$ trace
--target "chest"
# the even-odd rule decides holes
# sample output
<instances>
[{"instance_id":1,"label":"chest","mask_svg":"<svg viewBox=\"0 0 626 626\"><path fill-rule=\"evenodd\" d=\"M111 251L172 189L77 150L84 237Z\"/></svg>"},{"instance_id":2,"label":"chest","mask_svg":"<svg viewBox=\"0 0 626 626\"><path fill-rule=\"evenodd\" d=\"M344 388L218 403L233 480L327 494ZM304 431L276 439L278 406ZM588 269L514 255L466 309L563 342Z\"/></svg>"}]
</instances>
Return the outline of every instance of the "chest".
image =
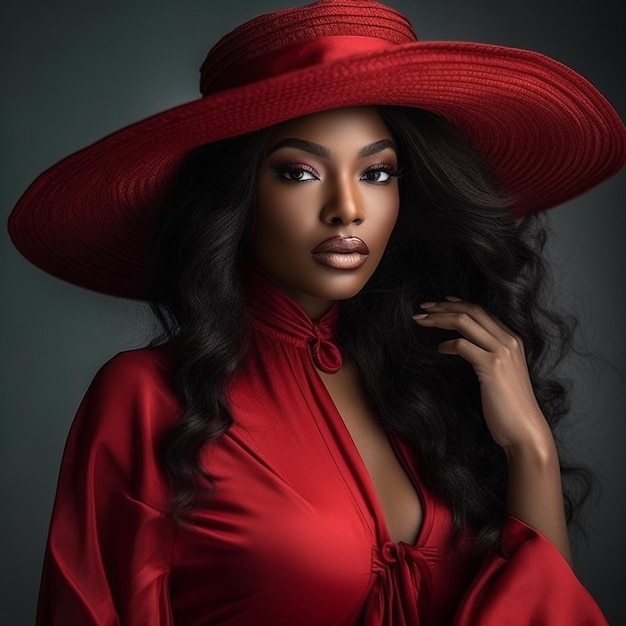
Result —
<instances>
[{"instance_id":1,"label":"chest","mask_svg":"<svg viewBox=\"0 0 626 626\"><path fill-rule=\"evenodd\" d=\"M387 438L380 431L363 395L349 385L346 393L337 393L333 385L342 381L339 377L326 386L319 374L299 352L268 341L249 353L248 360L228 391L235 425L204 454L202 462L215 481L209 506L194 512L179 536L174 553L171 582L174 612L189 623L272 624L315 626L323 623L352 626L366 599L382 580L405 580L400 569L381 561L381 547L404 532L414 537L421 522L420 543L434 541L434 545L415 550L432 556L432 579L444 581L434 602L445 611L457 596L455 555L447 550L451 527L447 512L429 498L421 521L420 501L403 468L411 469L409 460L401 464ZM408 488L405 496L393 480L387 492L384 481L389 472L391 458ZM391 503L406 513L411 496L417 508L403 517L407 526L393 525ZM352 378L350 383L358 386L358 379Z\"/></svg>"},{"instance_id":2,"label":"chest","mask_svg":"<svg viewBox=\"0 0 626 626\"><path fill-rule=\"evenodd\" d=\"M421 502L414 485L370 405L356 368L347 362L338 373L332 374L318 373L330 397L354 444L354 454L360 456L364 470L369 476L389 537L395 542L414 543L421 527L423 514Z\"/></svg>"}]
</instances>

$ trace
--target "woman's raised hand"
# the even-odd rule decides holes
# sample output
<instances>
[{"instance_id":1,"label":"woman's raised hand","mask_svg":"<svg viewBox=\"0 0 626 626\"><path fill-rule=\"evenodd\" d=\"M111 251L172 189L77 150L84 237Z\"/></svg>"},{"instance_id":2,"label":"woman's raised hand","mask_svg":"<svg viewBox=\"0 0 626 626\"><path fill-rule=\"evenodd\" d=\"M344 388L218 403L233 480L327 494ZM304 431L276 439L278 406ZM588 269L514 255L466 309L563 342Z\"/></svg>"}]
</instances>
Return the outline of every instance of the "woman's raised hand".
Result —
<instances>
[{"instance_id":1,"label":"woman's raised hand","mask_svg":"<svg viewBox=\"0 0 626 626\"><path fill-rule=\"evenodd\" d=\"M471 364L479 380L484 418L494 441L503 448L508 460L506 507L508 512L543 533L557 547L571 566L572 558L565 518L558 454L550 428L538 404L531 384L522 339L478 305L450 297L446 301L422 303L423 312L412 316L420 326L458 331L460 337L441 342L438 348L440 353L460 356Z\"/></svg>"},{"instance_id":2,"label":"woman's raised hand","mask_svg":"<svg viewBox=\"0 0 626 626\"><path fill-rule=\"evenodd\" d=\"M551 431L538 405L530 380L522 340L513 332L479 305L450 297L441 302L426 302L421 305L423 312L412 317L421 326L457 331L461 336L442 342L439 346L439 353L460 356L471 364L478 378L480 385L484 417L494 441L506 450L529 446L536 447L553 440Z\"/></svg>"}]
</instances>

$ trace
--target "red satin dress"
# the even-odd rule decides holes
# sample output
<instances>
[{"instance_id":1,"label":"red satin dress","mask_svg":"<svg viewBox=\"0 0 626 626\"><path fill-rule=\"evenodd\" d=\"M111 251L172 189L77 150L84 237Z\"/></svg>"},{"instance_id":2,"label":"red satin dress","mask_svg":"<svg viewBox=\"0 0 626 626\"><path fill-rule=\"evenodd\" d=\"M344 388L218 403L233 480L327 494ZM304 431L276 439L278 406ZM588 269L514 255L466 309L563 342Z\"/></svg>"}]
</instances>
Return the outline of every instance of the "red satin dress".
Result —
<instances>
[{"instance_id":1,"label":"red satin dress","mask_svg":"<svg viewBox=\"0 0 626 626\"><path fill-rule=\"evenodd\" d=\"M400 440L391 441L421 499L425 516L415 546L391 541L371 478L316 369L334 371L342 360L332 338L339 310L336 305L317 323L312 322L297 304L266 280L255 275L248 285L253 312L252 332L242 366L228 390L236 424L206 451L202 459L217 486L209 507L196 510L183 524L176 524L167 513L168 489L157 459L158 443L182 410L172 390L172 355L169 346L120 353L100 370L83 400L66 444L48 542L39 600L37 626L407 626L606 625L602 613L552 544L532 529L512 518L505 523L504 544L508 558L490 554L478 570L470 569L464 548L453 548L450 511L421 484L414 458Z\"/></svg>"}]
</instances>

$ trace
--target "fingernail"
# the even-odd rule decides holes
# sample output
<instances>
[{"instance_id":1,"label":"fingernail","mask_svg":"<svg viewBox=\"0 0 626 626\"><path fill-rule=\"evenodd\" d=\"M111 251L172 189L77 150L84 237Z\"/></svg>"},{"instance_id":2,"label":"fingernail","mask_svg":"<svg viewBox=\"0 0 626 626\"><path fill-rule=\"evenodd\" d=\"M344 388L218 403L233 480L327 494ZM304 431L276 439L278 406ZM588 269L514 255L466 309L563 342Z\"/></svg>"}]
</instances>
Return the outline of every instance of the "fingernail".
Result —
<instances>
[{"instance_id":1,"label":"fingernail","mask_svg":"<svg viewBox=\"0 0 626 626\"><path fill-rule=\"evenodd\" d=\"M419 305L421 309L422 308L431 308L435 306L436 306L437 303L435 302L424 302Z\"/></svg>"},{"instance_id":2,"label":"fingernail","mask_svg":"<svg viewBox=\"0 0 626 626\"><path fill-rule=\"evenodd\" d=\"M419 313L421 314L416 314L412 316L412 319L417 320L423 319L429 316L425 313Z\"/></svg>"},{"instance_id":3,"label":"fingernail","mask_svg":"<svg viewBox=\"0 0 626 626\"><path fill-rule=\"evenodd\" d=\"M454 296L446 296L445 299L452 302L461 302L462 300L461 298Z\"/></svg>"}]
</instances>

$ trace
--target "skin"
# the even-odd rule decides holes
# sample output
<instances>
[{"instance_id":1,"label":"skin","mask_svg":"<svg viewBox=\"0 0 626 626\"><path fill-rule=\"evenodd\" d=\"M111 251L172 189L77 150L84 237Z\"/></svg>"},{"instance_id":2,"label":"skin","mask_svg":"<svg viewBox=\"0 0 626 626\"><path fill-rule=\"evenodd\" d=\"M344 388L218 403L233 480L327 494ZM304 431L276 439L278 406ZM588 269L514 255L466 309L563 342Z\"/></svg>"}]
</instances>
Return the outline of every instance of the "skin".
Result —
<instances>
[{"instance_id":1,"label":"skin","mask_svg":"<svg viewBox=\"0 0 626 626\"><path fill-rule=\"evenodd\" d=\"M392 135L374 108L362 107L326 112L291 121L280 126L269 140L267 156L260 165L257 178L255 222L250 237L252 259L259 269L297 301L312 319L317 319L327 311L333 301L352 297L363 287L379 263L397 218L399 203L397 179L389 174L399 167ZM357 368L345 358L342 368L334 374L318 372L353 441L374 488L385 522L387 535L395 541L415 542L422 522L422 506L414 486L406 474L368 401ZM334 269L321 264L311 253L319 243L337 235L360 237L370 250L366 261L359 269ZM309 145L302 147L304 141L315 144L313 155Z\"/></svg>"},{"instance_id":2,"label":"skin","mask_svg":"<svg viewBox=\"0 0 626 626\"><path fill-rule=\"evenodd\" d=\"M427 302L420 306L426 312L415 315L413 319L422 326L456 330L461 337L439 344L439 353L460 356L472 365L480 384L483 414L492 437L504 450L508 463L507 508L509 513L543 533L559 549L571 567L572 558L565 518L559 462L553 435L534 395L526 362L522 340L502 323L479 306L451 296L444 302Z\"/></svg>"},{"instance_id":3,"label":"skin","mask_svg":"<svg viewBox=\"0 0 626 626\"><path fill-rule=\"evenodd\" d=\"M378 265L394 227L399 207L397 180L392 174L399 168L392 135L374 108L362 107L325 112L283 123L270 138L268 153L258 170L256 218L251 233L251 256L260 269L297 301L314 320L323 314L334 300L350 298L362 288ZM492 438L504 449L508 463L507 512L543 533L558 548L568 562L572 562L564 511L558 457L552 433L539 407L532 388L521 339L481 307L451 296L444 302L425 302L413 319L418 325L458 331L459 338L440 343L440 353L465 358L473 367L480 383L483 413ZM354 363L346 362L337 374L319 374L352 437L375 488L391 539L414 543L422 521L422 508L417 494L396 457L367 400ZM310 252L321 242L335 235L361 237L371 251L365 263L357 269L339 269L323 266Z\"/></svg>"},{"instance_id":4,"label":"skin","mask_svg":"<svg viewBox=\"0 0 626 626\"><path fill-rule=\"evenodd\" d=\"M392 134L373 107L334 110L292 120L281 125L270 137L267 154L257 171L256 205L255 218L250 237L251 254L258 267L298 302L313 319L319 318L330 306L333 301L352 297L363 287L376 268L383 254L397 218L399 203L397 177L390 175L399 167ZM337 236L345 237L358 236L370 250L365 263L358 269L334 269L321 264L311 253L319 243Z\"/></svg>"}]
</instances>

